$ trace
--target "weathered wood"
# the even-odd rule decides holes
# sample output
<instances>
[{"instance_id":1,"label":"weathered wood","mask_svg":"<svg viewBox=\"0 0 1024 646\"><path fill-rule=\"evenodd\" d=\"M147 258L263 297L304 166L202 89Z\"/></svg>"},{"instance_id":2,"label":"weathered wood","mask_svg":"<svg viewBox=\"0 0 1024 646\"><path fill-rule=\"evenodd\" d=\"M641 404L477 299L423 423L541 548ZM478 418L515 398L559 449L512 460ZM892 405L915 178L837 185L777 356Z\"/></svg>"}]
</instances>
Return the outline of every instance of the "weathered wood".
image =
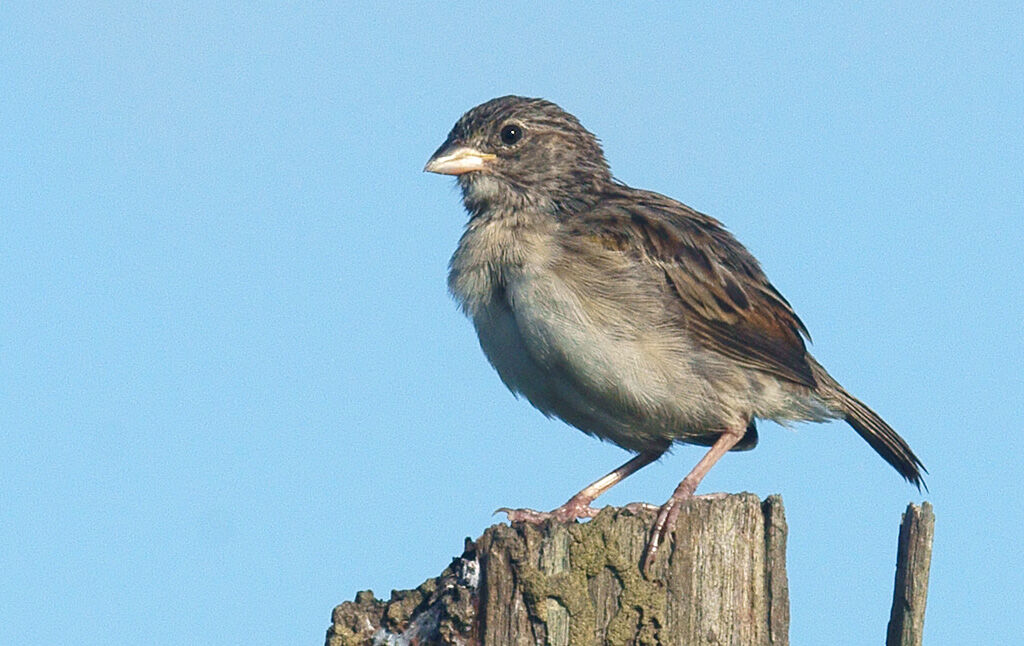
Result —
<instances>
[{"instance_id":1,"label":"weathered wood","mask_svg":"<svg viewBox=\"0 0 1024 646\"><path fill-rule=\"evenodd\" d=\"M886 641L887 646L920 646L922 642L935 517L931 503L925 502L920 507L910 504L904 514L900 528L893 600Z\"/></svg>"},{"instance_id":2,"label":"weathered wood","mask_svg":"<svg viewBox=\"0 0 1024 646\"><path fill-rule=\"evenodd\" d=\"M778 646L788 644L789 601L785 564L786 525L781 499L775 495L762 502L750 493L690 501L681 513L672 545L664 545L648 579L638 568L654 513L641 509L605 509L588 523L502 524L491 527L475 542L467 539L466 550L440 576L411 591L395 591L388 602L378 600L368 591L335 608L327 646L360 646L368 644L479 644L493 646L550 644L560 646L592 644L640 644Z\"/></svg>"}]
</instances>

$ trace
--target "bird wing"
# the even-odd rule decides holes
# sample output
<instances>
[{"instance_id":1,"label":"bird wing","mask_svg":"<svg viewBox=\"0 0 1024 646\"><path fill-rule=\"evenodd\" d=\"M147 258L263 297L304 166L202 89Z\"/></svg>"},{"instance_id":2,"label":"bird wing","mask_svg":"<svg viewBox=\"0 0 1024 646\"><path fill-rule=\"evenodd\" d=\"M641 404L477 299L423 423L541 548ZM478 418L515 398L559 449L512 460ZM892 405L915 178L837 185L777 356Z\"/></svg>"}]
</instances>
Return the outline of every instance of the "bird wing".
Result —
<instances>
[{"instance_id":1,"label":"bird wing","mask_svg":"<svg viewBox=\"0 0 1024 646\"><path fill-rule=\"evenodd\" d=\"M800 385L814 387L816 383L808 360L804 338L810 339L806 328L787 301L767 279L755 258L716 220L662 195L621 186L620 191L609 194L590 210L585 218L592 234L596 233L604 242L636 256L635 260L652 263L662 270L678 301L688 312L683 321L689 332L706 347L748 367L767 372Z\"/></svg>"}]
</instances>

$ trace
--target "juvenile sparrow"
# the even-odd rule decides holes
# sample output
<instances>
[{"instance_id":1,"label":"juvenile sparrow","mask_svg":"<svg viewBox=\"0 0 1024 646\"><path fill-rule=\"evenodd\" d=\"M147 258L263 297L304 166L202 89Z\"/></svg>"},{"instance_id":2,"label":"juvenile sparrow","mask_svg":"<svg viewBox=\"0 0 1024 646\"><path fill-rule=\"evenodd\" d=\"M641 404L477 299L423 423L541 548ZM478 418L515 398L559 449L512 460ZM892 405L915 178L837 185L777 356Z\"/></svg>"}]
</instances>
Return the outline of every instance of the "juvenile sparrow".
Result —
<instances>
[{"instance_id":1,"label":"juvenile sparrow","mask_svg":"<svg viewBox=\"0 0 1024 646\"><path fill-rule=\"evenodd\" d=\"M887 462L920 490L924 468L907 443L881 418L837 383L805 349L806 329L784 297L769 282L757 261L718 221L664 195L627 186L612 177L598 139L569 114L546 100L509 96L491 100L462 115L424 170L456 176L470 218L450 263L449 289L475 326L482 349L506 386L544 412L637 455L547 514L526 509L506 510L510 520L536 522L552 517L565 521L596 515L590 502L622 479L659 458L677 441L711 447L660 509L643 559L645 570L662 542L673 530L683 501L691 497L707 472L727 451L753 448L757 441L756 418L782 422L844 419Z\"/></svg>"}]
</instances>

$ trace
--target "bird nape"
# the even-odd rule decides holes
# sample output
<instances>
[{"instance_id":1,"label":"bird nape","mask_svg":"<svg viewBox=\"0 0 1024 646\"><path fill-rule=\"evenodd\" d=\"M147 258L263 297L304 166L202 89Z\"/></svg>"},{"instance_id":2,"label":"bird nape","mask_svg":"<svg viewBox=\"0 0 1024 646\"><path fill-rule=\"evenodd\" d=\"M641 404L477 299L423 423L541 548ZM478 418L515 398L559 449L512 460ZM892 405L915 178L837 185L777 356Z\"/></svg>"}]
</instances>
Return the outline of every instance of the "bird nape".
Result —
<instances>
[{"instance_id":1,"label":"bird nape","mask_svg":"<svg viewBox=\"0 0 1024 646\"><path fill-rule=\"evenodd\" d=\"M843 419L907 480L921 489L924 467L905 441L879 416L845 390L806 350L807 330L785 298L771 285L757 261L718 221L664 195L629 187L613 178L599 142L575 117L546 100L509 96L491 100L462 115L424 170L456 176L470 218L450 263L449 289L475 327L483 351L506 385L543 412L637 455L551 512L504 509L512 521L570 520L595 516L592 500L621 480L660 457L677 441L711 447L659 510L643 561L646 570L665 537L672 533L683 501L692 497L704 476L727 451L751 449L757 442L756 418L786 422Z\"/></svg>"}]
</instances>

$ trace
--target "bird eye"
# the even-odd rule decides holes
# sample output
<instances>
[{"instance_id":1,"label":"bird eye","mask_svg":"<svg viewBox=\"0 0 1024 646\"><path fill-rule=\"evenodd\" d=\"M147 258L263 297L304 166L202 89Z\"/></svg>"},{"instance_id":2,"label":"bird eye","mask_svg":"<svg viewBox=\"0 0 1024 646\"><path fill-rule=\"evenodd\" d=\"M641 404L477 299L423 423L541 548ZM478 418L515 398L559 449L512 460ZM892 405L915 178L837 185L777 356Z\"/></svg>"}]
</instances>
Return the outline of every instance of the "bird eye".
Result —
<instances>
[{"instance_id":1,"label":"bird eye","mask_svg":"<svg viewBox=\"0 0 1024 646\"><path fill-rule=\"evenodd\" d=\"M500 138L503 144L508 145L513 145L521 139L523 134L523 130L519 125L510 124L503 127L500 132Z\"/></svg>"}]
</instances>

